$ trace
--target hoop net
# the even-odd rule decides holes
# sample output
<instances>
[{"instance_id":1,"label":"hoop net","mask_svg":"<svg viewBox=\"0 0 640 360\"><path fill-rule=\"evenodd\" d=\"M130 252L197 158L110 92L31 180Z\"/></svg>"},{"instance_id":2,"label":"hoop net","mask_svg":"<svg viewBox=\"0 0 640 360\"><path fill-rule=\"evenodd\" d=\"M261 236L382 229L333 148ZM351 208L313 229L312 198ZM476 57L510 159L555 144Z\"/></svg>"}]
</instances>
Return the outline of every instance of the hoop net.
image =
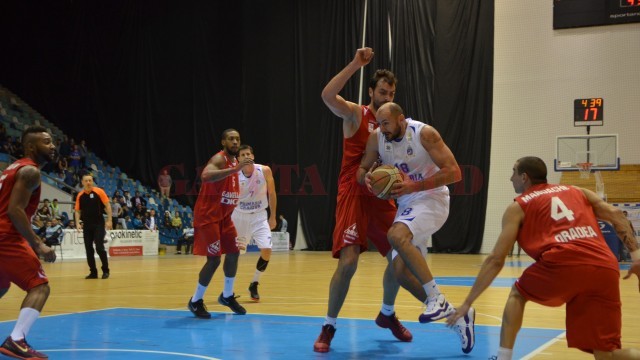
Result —
<instances>
[{"instance_id":1,"label":"hoop net","mask_svg":"<svg viewBox=\"0 0 640 360\"><path fill-rule=\"evenodd\" d=\"M577 163L578 169L580 173L580 178L584 179L588 179L593 164L590 162L585 162L583 163Z\"/></svg>"}]
</instances>

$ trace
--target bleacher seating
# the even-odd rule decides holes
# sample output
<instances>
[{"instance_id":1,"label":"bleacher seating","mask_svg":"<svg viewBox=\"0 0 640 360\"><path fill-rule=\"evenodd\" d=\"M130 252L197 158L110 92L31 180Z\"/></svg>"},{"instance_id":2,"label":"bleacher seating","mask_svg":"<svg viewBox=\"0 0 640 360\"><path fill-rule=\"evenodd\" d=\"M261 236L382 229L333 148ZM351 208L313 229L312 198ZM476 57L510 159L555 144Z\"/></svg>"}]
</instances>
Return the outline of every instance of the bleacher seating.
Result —
<instances>
[{"instance_id":1,"label":"bleacher seating","mask_svg":"<svg viewBox=\"0 0 640 360\"><path fill-rule=\"evenodd\" d=\"M155 200L156 204L149 207L155 209L159 217L158 224L161 220L160 216L166 209L173 213L180 210L183 224L192 221L193 213L191 207L181 205L174 198L169 202L160 199L158 192L145 186L138 180L129 178L127 174L122 172L119 167L108 164L93 153L89 152L83 165L93 170L97 186L102 187L110 197L119 189L129 191L133 197L138 190L141 194L148 194ZM4 124L8 136L20 138L24 129L31 125L41 125L48 129L55 139L62 139L65 135L60 129L6 88L0 86L0 122ZM183 231L176 229L161 229L160 234L161 244L174 244ZM55 180L43 176L44 181L57 187ZM20 106L16 107L11 104L11 98L15 99ZM50 173L50 177L57 178L56 173Z\"/></svg>"}]
</instances>

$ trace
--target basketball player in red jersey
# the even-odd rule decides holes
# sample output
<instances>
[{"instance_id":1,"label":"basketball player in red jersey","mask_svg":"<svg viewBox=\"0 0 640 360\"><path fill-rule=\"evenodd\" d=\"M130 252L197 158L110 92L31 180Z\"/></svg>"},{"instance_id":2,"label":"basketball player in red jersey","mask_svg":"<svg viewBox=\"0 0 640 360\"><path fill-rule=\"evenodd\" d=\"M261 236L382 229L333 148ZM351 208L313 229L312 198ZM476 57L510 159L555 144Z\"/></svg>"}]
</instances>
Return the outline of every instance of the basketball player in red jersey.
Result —
<instances>
[{"instance_id":1,"label":"basketball player in red jersey","mask_svg":"<svg viewBox=\"0 0 640 360\"><path fill-rule=\"evenodd\" d=\"M356 182L356 172L359 167L369 135L378 125L375 116L378 108L385 103L393 100L396 88L396 79L394 74L387 70L377 70L369 84L368 92L371 99L369 106L360 105L347 101L338 94L352 75L370 62L374 54L371 48L362 48L357 50L354 59L326 85L322 93L322 99L332 112L343 119L343 153L336 208L336 224L333 235L333 256L338 259L338 265L331 280L327 315L320 334L314 345L314 352L328 352L336 329L337 316L345 300L351 280L357 268L359 254L367 249L367 237L373 242L380 253L391 261L390 247L386 234L394 219L396 211L394 202L377 199L367 189ZM412 341L412 334L399 321L395 315L394 304L399 288L399 282L415 296L426 297L424 290L415 278L401 277L396 278L392 266L387 266L383 280L383 302L381 310L376 320L378 326L390 329L395 337L402 341Z\"/></svg>"},{"instance_id":2,"label":"basketball player in red jersey","mask_svg":"<svg viewBox=\"0 0 640 360\"><path fill-rule=\"evenodd\" d=\"M230 217L237 203L239 196L238 172L245 166L253 163L252 158L246 158L240 161L236 160L240 143L240 133L234 129L226 129L222 135L222 145L223 149L211 158L203 170L201 176L202 183L194 209L194 234L193 255L207 256L207 260L199 274L199 280L195 293L188 303L188 308L196 317L207 319L211 317L203 301L204 294L213 276L221 261L221 255L225 254L223 269L225 276L223 291L218 298L219 303L230 308L234 313L243 315L247 312L235 299L233 288L238 265L239 250L236 244L237 232Z\"/></svg>"},{"instance_id":3,"label":"basketball player in red jersey","mask_svg":"<svg viewBox=\"0 0 640 360\"><path fill-rule=\"evenodd\" d=\"M0 178L0 297L7 293L11 282L27 292L16 324L11 334L0 347L0 353L10 357L35 359L40 358L47 359L48 356L35 350L27 343L26 338L31 327L37 319L48 297L50 290L46 276L36 253L41 254L46 262L54 262L56 258L55 252L36 235L31 226L30 221L36 210L40 199L40 168L55 157L55 148L51 136L44 127L37 126L26 128L22 136L22 140L25 156L7 167Z\"/></svg>"},{"instance_id":4,"label":"basketball player in red jersey","mask_svg":"<svg viewBox=\"0 0 640 360\"><path fill-rule=\"evenodd\" d=\"M485 260L477 278L466 300L448 320L450 325L467 312L471 305L490 284L503 267L507 254L516 241L536 262L526 269L514 285L505 306L497 360L511 359L515 340L522 323L525 304L529 300L547 306L560 306L566 303L567 342L569 346L594 354L596 359L640 359L640 351L633 349L621 349L621 310L618 263L601 234L596 218L612 223L617 233L632 254L634 264L625 279L630 277L632 273L640 277L640 251L628 221L620 210L608 204L591 191L573 186L548 184L546 179L547 171L544 161L536 157L523 157L515 163L511 179L516 193L521 194L505 211L502 221L502 231L492 252Z\"/></svg>"}]
</instances>

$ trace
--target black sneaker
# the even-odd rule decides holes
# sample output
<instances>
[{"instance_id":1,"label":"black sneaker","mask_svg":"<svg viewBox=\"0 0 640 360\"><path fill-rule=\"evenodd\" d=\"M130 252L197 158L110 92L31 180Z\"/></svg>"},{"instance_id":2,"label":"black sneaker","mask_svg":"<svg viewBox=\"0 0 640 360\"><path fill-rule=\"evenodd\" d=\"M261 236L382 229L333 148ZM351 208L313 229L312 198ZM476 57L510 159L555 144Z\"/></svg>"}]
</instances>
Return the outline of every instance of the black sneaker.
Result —
<instances>
[{"instance_id":1,"label":"black sneaker","mask_svg":"<svg viewBox=\"0 0 640 360\"><path fill-rule=\"evenodd\" d=\"M249 290L251 299L255 301L259 301L260 299L260 297L258 291L258 287L259 283L257 282L252 282L249 287L248 290Z\"/></svg>"},{"instance_id":2,"label":"black sneaker","mask_svg":"<svg viewBox=\"0 0 640 360\"><path fill-rule=\"evenodd\" d=\"M97 273L91 273L84 278L86 279L96 279L98 278Z\"/></svg>"},{"instance_id":3,"label":"black sneaker","mask_svg":"<svg viewBox=\"0 0 640 360\"><path fill-rule=\"evenodd\" d=\"M5 355L9 357L21 359L48 359L47 355L39 352L34 349L27 343L25 339L15 341L9 336L0 347L0 353Z\"/></svg>"},{"instance_id":4,"label":"black sneaker","mask_svg":"<svg viewBox=\"0 0 640 360\"><path fill-rule=\"evenodd\" d=\"M222 293L221 293L218 299L219 304L229 307L233 312L237 314L242 315L246 314L246 309L237 302L235 294L225 298Z\"/></svg>"},{"instance_id":5,"label":"black sneaker","mask_svg":"<svg viewBox=\"0 0 640 360\"><path fill-rule=\"evenodd\" d=\"M108 279L110 275L109 273L103 273L102 278L103 279Z\"/></svg>"},{"instance_id":6,"label":"black sneaker","mask_svg":"<svg viewBox=\"0 0 640 360\"><path fill-rule=\"evenodd\" d=\"M203 299L201 299L195 302L192 302L190 297L188 304L188 309L198 318L205 319L209 319L211 318L211 314L207 311L206 305L204 304Z\"/></svg>"}]
</instances>

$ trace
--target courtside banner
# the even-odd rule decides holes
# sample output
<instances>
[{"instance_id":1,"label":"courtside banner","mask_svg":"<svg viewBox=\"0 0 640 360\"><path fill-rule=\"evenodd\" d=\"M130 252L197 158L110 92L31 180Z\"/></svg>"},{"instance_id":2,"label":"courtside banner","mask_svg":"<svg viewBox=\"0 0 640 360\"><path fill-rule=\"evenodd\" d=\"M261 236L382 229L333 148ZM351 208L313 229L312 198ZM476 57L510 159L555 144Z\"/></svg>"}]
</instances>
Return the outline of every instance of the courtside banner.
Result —
<instances>
[{"instance_id":1,"label":"courtside banner","mask_svg":"<svg viewBox=\"0 0 640 360\"><path fill-rule=\"evenodd\" d=\"M112 230L107 231L105 248L110 256L125 256L158 255L159 235L157 231L141 230ZM65 229L63 241L61 247L56 246L55 249L58 259L85 259L86 256L82 231L78 231L73 229Z\"/></svg>"}]
</instances>

